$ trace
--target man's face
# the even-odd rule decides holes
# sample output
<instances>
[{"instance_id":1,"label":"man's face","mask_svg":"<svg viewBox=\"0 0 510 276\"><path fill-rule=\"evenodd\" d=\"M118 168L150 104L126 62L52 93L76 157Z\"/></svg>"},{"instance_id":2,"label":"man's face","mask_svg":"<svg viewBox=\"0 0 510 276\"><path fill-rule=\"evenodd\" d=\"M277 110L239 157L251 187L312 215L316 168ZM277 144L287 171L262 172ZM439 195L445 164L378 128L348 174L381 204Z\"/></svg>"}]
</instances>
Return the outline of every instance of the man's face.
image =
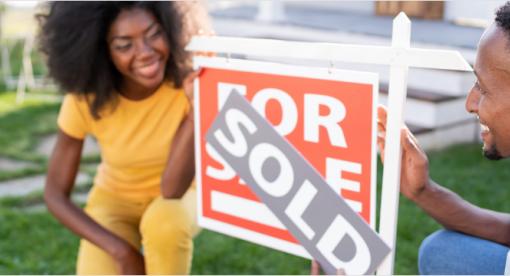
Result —
<instances>
[{"instance_id":1,"label":"man's face","mask_svg":"<svg viewBox=\"0 0 510 276\"><path fill-rule=\"evenodd\" d=\"M481 126L481 135L483 142L483 150L484 154L487 158L495 160L510 156L510 39L495 23L486 30L481 39L479 44L478 51L474 68L477 80L468 95L466 102L466 108L468 112L476 113L479 118Z\"/></svg>"}]
</instances>

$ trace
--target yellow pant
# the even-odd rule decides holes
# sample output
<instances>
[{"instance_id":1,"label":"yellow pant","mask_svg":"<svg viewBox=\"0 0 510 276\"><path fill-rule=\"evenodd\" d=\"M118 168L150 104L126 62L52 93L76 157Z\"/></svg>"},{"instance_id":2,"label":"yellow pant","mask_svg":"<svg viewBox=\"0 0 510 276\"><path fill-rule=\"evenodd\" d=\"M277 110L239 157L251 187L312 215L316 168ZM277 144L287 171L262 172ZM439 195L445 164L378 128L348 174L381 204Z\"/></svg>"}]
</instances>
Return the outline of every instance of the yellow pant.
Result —
<instances>
[{"instance_id":1,"label":"yellow pant","mask_svg":"<svg viewBox=\"0 0 510 276\"><path fill-rule=\"evenodd\" d=\"M192 237L200 230L196 224L196 192L193 184L182 199L164 199L160 197L136 201L130 201L120 198L114 194L99 187L94 187L90 194L85 210L94 220L117 235L123 238L137 248L143 248L146 270L146 274L189 274L191 266L193 247ZM113 258L103 250L82 238L80 245L77 263L77 274L120 274Z\"/></svg>"}]
</instances>

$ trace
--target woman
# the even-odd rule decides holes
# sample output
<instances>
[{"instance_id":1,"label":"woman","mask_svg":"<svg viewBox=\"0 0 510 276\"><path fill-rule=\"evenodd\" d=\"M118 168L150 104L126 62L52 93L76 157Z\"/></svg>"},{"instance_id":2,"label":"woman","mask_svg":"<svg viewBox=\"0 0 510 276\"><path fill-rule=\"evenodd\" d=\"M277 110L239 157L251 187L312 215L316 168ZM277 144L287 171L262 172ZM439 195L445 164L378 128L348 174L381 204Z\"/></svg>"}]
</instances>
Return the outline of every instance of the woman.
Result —
<instances>
[{"instance_id":1,"label":"woman","mask_svg":"<svg viewBox=\"0 0 510 276\"><path fill-rule=\"evenodd\" d=\"M192 82L199 72L187 73L188 57L183 49L185 33L179 3L173 2L51 2L47 14L39 16L41 27L40 39L41 49L47 56L50 74L66 93L58 118L59 134L49 165L44 197L49 210L67 227L82 238L77 261L77 274L185 274L190 272L193 235L197 233L195 213L195 188L191 184L194 176L193 143L193 115L191 102ZM79 166L83 141L86 135L93 135L101 146L101 161L85 209L81 209L71 202L70 195Z\"/></svg>"}]
</instances>

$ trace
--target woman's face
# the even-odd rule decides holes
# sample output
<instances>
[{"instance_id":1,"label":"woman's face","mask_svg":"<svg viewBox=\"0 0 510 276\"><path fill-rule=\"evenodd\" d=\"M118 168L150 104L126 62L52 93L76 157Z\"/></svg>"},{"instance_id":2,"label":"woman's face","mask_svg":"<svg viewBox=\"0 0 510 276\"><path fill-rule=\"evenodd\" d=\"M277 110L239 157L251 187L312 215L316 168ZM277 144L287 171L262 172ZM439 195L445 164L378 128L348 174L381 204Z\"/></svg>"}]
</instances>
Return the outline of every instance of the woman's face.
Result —
<instances>
[{"instance_id":1,"label":"woman's face","mask_svg":"<svg viewBox=\"0 0 510 276\"><path fill-rule=\"evenodd\" d=\"M168 43L164 31L152 13L140 8L135 8L121 11L110 27L107 38L111 60L123 77L123 87L129 89L147 89L153 91L159 87L165 77L165 68L170 52Z\"/></svg>"}]
</instances>

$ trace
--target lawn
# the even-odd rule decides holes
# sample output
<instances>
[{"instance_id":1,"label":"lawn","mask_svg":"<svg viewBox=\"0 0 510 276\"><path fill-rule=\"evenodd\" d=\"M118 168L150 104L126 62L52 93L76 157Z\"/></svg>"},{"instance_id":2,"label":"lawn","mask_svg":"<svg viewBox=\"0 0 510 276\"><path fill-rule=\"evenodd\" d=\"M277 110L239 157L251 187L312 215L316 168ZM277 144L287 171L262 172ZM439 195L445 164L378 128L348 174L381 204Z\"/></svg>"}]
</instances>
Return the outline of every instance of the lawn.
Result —
<instances>
[{"instance_id":1,"label":"lawn","mask_svg":"<svg viewBox=\"0 0 510 276\"><path fill-rule=\"evenodd\" d=\"M29 208L41 204L41 194L34 194L28 197L18 198L0 199L0 274L73 274L79 239L63 227L44 209ZM486 160L481 155L480 145L458 145L439 152L433 152L429 154L432 176L436 181L453 190L474 203L489 208L510 212L510 190L505 183L510 179L509 160L495 162ZM309 274L309 261L206 230L196 237L192 273L197 274ZM56 131L55 120L59 104L36 101L29 101L20 106L13 106L13 93L0 93L0 154L40 163L38 170L43 170L47 161L44 157L32 154L35 138ZM440 227L405 198L401 198L400 205L395 274L417 274L416 262L419 245L422 239ZM23 172L20 174L29 174L34 172ZM379 164L379 179L381 169Z\"/></svg>"},{"instance_id":2,"label":"lawn","mask_svg":"<svg viewBox=\"0 0 510 276\"><path fill-rule=\"evenodd\" d=\"M0 180L21 176L25 176L44 172L47 161L45 157L34 152L34 148L37 144L37 139L45 135L55 132L57 128L56 124L56 120L59 104L55 102L51 103L29 99L25 101L20 105L15 105L15 93L0 93L0 156L14 158L20 160L33 162L36 166L28 168L23 170L11 172L0 171Z\"/></svg>"}]
</instances>

